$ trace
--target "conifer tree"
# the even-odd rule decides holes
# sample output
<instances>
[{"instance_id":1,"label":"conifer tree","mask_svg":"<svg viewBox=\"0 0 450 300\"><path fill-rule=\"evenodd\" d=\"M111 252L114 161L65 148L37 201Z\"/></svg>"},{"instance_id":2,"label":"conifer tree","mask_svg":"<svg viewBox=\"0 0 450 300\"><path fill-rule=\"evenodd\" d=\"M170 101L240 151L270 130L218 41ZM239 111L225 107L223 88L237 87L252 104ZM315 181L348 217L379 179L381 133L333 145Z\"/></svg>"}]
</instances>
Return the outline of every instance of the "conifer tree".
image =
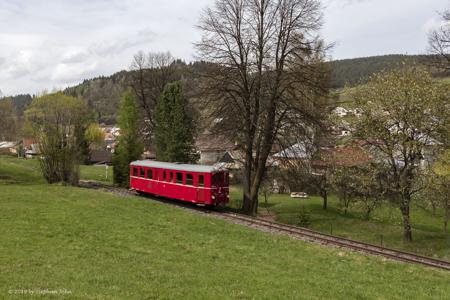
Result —
<instances>
[{"instance_id":1,"label":"conifer tree","mask_svg":"<svg viewBox=\"0 0 450 300\"><path fill-rule=\"evenodd\" d=\"M155 115L156 125L155 132L157 159L161 161L174 162L183 162L185 163L197 161L198 157L194 149L194 131L192 118L189 116L187 108L188 103L183 95L181 86L179 82L175 82L167 85L164 90L156 107Z\"/></svg>"},{"instance_id":2,"label":"conifer tree","mask_svg":"<svg viewBox=\"0 0 450 300\"><path fill-rule=\"evenodd\" d=\"M114 176L114 182L116 185L125 187L129 186L129 163L140 158L144 149L142 141L138 131L138 111L134 94L130 91L128 91L123 94L119 110L118 123L121 132L115 152L113 156Z\"/></svg>"}]
</instances>

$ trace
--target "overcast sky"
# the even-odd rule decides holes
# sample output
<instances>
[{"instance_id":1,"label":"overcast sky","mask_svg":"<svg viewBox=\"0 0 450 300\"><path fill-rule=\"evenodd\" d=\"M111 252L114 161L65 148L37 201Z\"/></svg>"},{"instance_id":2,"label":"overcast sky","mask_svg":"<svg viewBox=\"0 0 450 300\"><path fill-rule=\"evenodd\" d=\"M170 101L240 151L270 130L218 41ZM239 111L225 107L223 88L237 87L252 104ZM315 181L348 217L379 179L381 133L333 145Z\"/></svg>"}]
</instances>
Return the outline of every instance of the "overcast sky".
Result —
<instances>
[{"instance_id":1,"label":"overcast sky","mask_svg":"<svg viewBox=\"0 0 450 300\"><path fill-rule=\"evenodd\" d=\"M22 93L35 93L44 90L59 89L99 75L108 75L129 67L133 54L140 50L149 51L170 51L175 56L190 62L195 54L192 43L199 39L199 33L195 27L202 8L212 4L215 0L19 0L0 0L0 90L6 95ZM425 53L427 46L427 32L439 23L438 12L450 7L450 0L323 0L325 23L322 33L328 43L334 42L335 46L331 54L336 59L398 53L403 54L416 54Z\"/></svg>"}]
</instances>

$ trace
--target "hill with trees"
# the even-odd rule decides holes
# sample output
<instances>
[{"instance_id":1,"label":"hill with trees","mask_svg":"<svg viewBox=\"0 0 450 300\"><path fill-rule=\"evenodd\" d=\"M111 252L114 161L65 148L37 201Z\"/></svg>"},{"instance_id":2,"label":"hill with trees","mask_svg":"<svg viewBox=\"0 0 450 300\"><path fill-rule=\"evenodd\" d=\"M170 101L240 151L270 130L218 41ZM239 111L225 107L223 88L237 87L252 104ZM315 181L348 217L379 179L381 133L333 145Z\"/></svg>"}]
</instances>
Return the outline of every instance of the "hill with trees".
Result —
<instances>
[{"instance_id":1,"label":"hill with trees","mask_svg":"<svg viewBox=\"0 0 450 300\"><path fill-rule=\"evenodd\" d=\"M136 71L131 71L123 70L108 76L101 76L90 79L85 79L81 84L66 88L63 92L68 95L75 97L82 97L86 101L88 106L95 112L96 118L100 123L111 124L116 124L117 112L121 96L126 89L130 86L133 79L136 75ZM384 70L390 70L398 68L403 65L423 65L427 66L432 64L434 56L428 55L387 55L383 56L379 56L349 59L331 61L327 63L330 67L331 71L330 87L334 89L340 89L347 85L354 86L366 82L369 77L374 74ZM188 86L194 87L195 83L194 75L199 70L208 66L205 62L195 62L187 64L180 60L174 61L177 72L176 79L181 79L188 82ZM22 115L27 106L31 103L33 96L28 94L12 96L11 99L19 115ZM433 75L437 77L445 77L450 76L450 74L439 72L432 70Z\"/></svg>"},{"instance_id":2,"label":"hill with trees","mask_svg":"<svg viewBox=\"0 0 450 300\"><path fill-rule=\"evenodd\" d=\"M347 85L354 86L366 82L371 75L378 73L382 71L387 71L397 69L402 66L410 66L414 65L429 66L434 64L434 56L430 55L386 55L382 56L378 56L358 58L351 59L337 60L329 62L331 73L331 88L342 88ZM432 74L437 77L445 77L450 75L450 74L439 72L433 69L431 69Z\"/></svg>"}]
</instances>

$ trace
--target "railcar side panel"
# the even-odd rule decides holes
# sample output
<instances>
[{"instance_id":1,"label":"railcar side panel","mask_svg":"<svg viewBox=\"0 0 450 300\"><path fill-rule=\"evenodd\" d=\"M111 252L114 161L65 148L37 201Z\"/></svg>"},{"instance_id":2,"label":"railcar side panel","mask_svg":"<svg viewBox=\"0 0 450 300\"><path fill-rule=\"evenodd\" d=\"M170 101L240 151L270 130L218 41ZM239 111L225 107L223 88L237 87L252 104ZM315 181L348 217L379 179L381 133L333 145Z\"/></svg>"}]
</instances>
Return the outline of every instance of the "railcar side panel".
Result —
<instances>
[{"instance_id":1,"label":"railcar side panel","mask_svg":"<svg viewBox=\"0 0 450 300\"><path fill-rule=\"evenodd\" d=\"M196 203L210 205L214 205L228 202L229 189L228 188L228 172L221 171L219 172L197 172L146 167L147 166L133 165L130 168L130 187L141 192Z\"/></svg>"}]
</instances>

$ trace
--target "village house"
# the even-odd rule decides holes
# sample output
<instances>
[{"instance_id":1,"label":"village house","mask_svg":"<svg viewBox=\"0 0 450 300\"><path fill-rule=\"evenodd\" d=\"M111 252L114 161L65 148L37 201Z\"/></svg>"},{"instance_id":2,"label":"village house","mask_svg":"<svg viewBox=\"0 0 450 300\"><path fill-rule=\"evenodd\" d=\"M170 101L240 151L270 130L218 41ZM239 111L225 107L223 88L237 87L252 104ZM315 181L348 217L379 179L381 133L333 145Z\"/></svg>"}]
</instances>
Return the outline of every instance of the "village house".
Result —
<instances>
[{"instance_id":1,"label":"village house","mask_svg":"<svg viewBox=\"0 0 450 300\"><path fill-rule=\"evenodd\" d=\"M196 141L195 146L200 156L199 164L206 165L212 165L218 163L223 157L226 153L235 150L236 146L231 140L226 137L219 135L206 133L199 136Z\"/></svg>"}]
</instances>

